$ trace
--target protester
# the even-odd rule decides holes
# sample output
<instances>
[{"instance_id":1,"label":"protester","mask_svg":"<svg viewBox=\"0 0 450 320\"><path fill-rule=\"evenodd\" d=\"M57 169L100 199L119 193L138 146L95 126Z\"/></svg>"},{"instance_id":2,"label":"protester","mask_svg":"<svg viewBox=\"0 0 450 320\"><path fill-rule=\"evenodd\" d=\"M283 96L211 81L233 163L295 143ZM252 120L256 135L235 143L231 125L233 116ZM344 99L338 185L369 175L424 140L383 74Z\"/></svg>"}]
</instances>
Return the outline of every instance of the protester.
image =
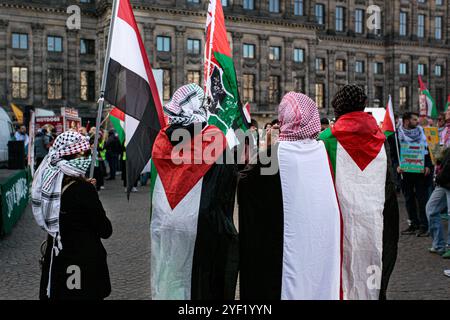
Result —
<instances>
[{"instance_id":1,"label":"protester","mask_svg":"<svg viewBox=\"0 0 450 320\"><path fill-rule=\"evenodd\" d=\"M363 300L386 299L386 292L390 276L394 267L397 255L399 224L399 212L395 189L392 177L390 159L392 152L374 117L364 112L368 102L367 97L362 88L356 85L346 85L337 92L332 102L336 118L334 126L321 133L320 138L325 144L334 174L337 195L342 216L343 225L342 229L343 239L342 282L343 298L347 300ZM377 285L368 285L372 273L376 275L376 280L372 279Z\"/></svg>"},{"instance_id":2,"label":"protester","mask_svg":"<svg viewBox=\"0 0 450 320\"><path fill-rule=\"evenodd\" d=\"M76 132L69 131L60 135L57 139L35 174L32 186L32 206L33 214L39 226L48 233L45 253L43 260L40 294L40 299L62 300L85 299L103 299L110 294L111 288L105 250L100 239L110 238L112 231L112 226L106 215L94 186L95 181L88 181L84 176L91 163L89 139ZM79 276L74 279L74 272Z\"/></svg>"},{"instance_id":3,"label":"protester","mask_svg":"<svg viewBox=\"0 0 450 320\"><path fill-rule=\"evenodd\" d=\"M310 98L302 94L291 92L284 97L279 107L280 142L268 147L269 161L265 162L264 153L257 157L260 161L255 165L249 165L241 174L238 191L240 239L240 300L297 300L301 299L338 300L340 295L340 215L327 155L324 145L316 140L320 130L320 120L317 106ZM276 172L269 172L270 168L275 168Z\"/></svg>"},{"instance_id":4,"label":"protester","mask_svg":"<svg viewBox=\"0 0 450 320\"><path fill-rule=\"evenodd\" d=\"M118 169L119 161L119 157L122 153L122 147L119 139L117 134L116 134L115 130L110 130L108 136L105 146L106 152L106 159L108 163L110 170L110 176L107 180L116 180L116 173Z\"/></svg>"},{"instance_id":5,"label":"protester","mask_svg":"<svg viewBox=\"0 0 450 320\"><path fill-rule=\"evenodd\" d=\"M25 156L27 156L28 152L29 137L27 133L27 128L23 125L19 127L14 136L16 141L23 141L24 143Z\"/></svg>"},{"instance_id":6,"label":"protester","mask_svg":"<svg viewBox=\"0 0 450 320\"><path fill-rule=\"evenodd\" d=\"M95 163L94 170L94 176L93 176L96 181L96 187L97 191L104 189L104 178L106 170L104 162L105 152L106 152L104 148L105 140L102 131L100 131L98 140L99 138L97 149L97 159ZM95 139L95 133L94 131L94 135L90 137L90 143L92 148L94 147Z\"/></svg>"},{"instance_id":7,"label":"protester","mask_svg":"<svg viewBox=\"0 0 450 320\"><path fill-rule=\"evenodd\" d=\"M444 112L445 113L440 113L437 120L438 131L439 135L440 145L443 145L443 138L442 134L444 130L445 130L447 126L446 119L446 113Z\"/></svg>"},{"instance_id":8,"label":"protester","mask_svg":"<svg viewBox=\"0 0 450 320\"><path fill-rule=\"evenodd\" d=\"M86 127L79 127L78 130L78 132L84 136L88 136L88 133Z\"/></svg>"},{"instance_id":9,"label":"protester","mask_svg":"<svg viewBox=\"0 0 450 320\"><path fill-rule=\"evenodd\" d=\"M35 169L37 169L45 157L48 153L50 146L50 137L47 133L47 132L46 128L39 129L36 135L34 144L35 160Z\"/></svg>"},{"instance_id":10,"label":"protester","mask_svg":"<svg viewBox=\"0 0 450 320\"><path fill-rule=\"evenodd\" d=\"M329 122L328 118L323 118L320 120L321 126L321 132L329 128L330 126L330 120Z\"/></svg>"},{"instance_id":11,"label":"protester","mask_svg":"<svg viewBox=\"0 0 450 320\"><path fill-rule=\"evenodd\" d=\"M424 155L424 166L423 173L405 172L401 169L397 155L393 159L397 167L398 173L402 175L403 192L405 199L410 224L407 229L402 231L402 235L415 235L419 237L424 236L428 236L428 222L426 214L426 206L429 196L427 184L427 178L431 173L431 169L432 165L430 156L428 151L427 140L423 128L418 125L419 117L417 113L407 112L403 116L402 124L398 129L398 140L399 144L417 144L423 149ZM401 147L399 146L400 157L401 155ZM417 208L416 201L418 205Z\"/></svg>"},{"instance_id":12,"label":"protester","mask_svg":"<svg viewBox=\"0 0 450 320\"><path fill-rule=\"evenodd\" d=\"M447 243L446 244L441 218L441 213L445 210L450 208L450 148L446 147L442 152L441 156L437 159L436 182L436 187L426 205L426 212L428 220L430 233L432 240L432 247L428 250L432 253L436 253L443 256L443 258L450 259L450 222L448 225ZM445 117L446 123L450 123L450 111L448 111ZM448 135L444 134L444 140L448 139ZM448 141L443 141L444 145L448 146Z\"/></svg>"},{"instance_id":13,"label":"protester","mask_svg":"<svg viewBox=\"0 0 450 320\"><path fill-rule=\"evenodd\" d=\"M233 158L233 154L228 154L225 135L217 127L207 124L207 108L204 90L195 84L189 84L177 89L171 101L163 108L169 119L169 126L160 131L155 141L152 156L156 171L152 176L151 251L151 274L152 298L158 300L234 300L238 271L238 235L233 222L233 216L237 175L235 164L227 164L227 159ZM184 164L174 164L182 160ZM176 152L181 148L183 153ZM183 139L178 138L182 133Z\"/></svg>"}]
</instances>

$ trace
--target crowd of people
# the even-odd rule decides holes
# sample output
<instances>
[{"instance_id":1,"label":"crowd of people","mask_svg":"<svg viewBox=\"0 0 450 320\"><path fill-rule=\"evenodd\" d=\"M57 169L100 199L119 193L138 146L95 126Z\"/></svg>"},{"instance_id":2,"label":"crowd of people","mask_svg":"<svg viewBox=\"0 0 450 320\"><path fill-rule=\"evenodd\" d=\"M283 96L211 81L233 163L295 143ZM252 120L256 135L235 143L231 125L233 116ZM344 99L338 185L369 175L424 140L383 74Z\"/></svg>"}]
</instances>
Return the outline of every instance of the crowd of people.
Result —
<instances>
[{"instance_id":1,"label":"crowd of people","mask_svg":"<svg viewBox=\"0 0 450 320\"><path fill-rule=\"evenodd\" d=\"M211 166L173 167L172 152L179 142L171 141L174 130L182 128L191 132L196 125L202 126L201 136L223 135L219 129L207 125L207 109L202 88L192 84L180 88L165 109L170 125L162 129L156 139L152 157L157 175L152 183L151 254L152 295L154 299L233 299L239 270L241 300L278 299L286 300L319 299L331 300L386 299L390 276L395 266L399 236L431 237L430 253L450 259L450 229L447 237L443 230L443 220L448 219L450 190L450 110L438 118L441 152L432 162L430 149L418 114L409 112L396 119L396 134L387 138L373 116L364 112L369 101L362 88L349 84L340 89L332 101L335 119L320 118L315 102L303 94L291 92L284 97L280 105L278 118L260 128L254 119L250 126L252 142L247 141L257 156L255 161L246 160L244 165L218 162ZM99 132L98 156L95 160L94 179L86 179L96 130L81 128L77 132L68 131L55 138L48 130L42 130L36 138L36 157L40 163L33 182L32 195L33 212L37 222L49 234L43 258L41 299L102 299L108 296L111 290L105 250L100 240L111 236L112 228L96 192L103 189L107 165L110 173L107 180L114 180L119 165L125 177L126 155L117 134L112 130ZM405 144L419 145L423 151L424 166L421 172L407 172L401 168L401 153ZM68 290L66 286L66 266L77 265L90 271L82 278L81 290ZM405 197L409 228L400 232L397 197L401 191ZM233 222L235 197L239 207L239 238ZM274 164L279 169L272 175L263 174L264 169ZM231 151L224 147L223 152L216 160ZM367 279L373 271L373 284Z\"/></svg>"}]
</instances>

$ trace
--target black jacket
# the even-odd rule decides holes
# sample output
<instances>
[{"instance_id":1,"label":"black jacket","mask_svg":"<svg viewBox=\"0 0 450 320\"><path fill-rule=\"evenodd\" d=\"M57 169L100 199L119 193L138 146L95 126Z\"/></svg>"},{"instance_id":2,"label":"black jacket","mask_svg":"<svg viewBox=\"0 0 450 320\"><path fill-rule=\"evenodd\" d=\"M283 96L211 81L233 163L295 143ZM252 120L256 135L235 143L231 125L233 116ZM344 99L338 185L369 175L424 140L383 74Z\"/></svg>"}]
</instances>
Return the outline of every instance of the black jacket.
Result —
<instances>
[{"instance_id":1,"label":"black jacket","mask_svg":"<svg viewBox=\"0 0 450 320\"><path fill-rule=\"evenodd\" d=\"M51 281L51 299L60 300L83 299L102 299L110 295L111 289L107 260L107 254L100 239L108 239L112 233L112 226L106 215L95 188L92 184L83 180L77 180L63 192L61 200L60 225L61 242L63 247L58 256L53 257ZM40 299L47 299L46 292L47 288L53 238L49 235L43 264L40 291ZM68 279L74 272L68 273L68 266L78 266L80 271L81 289L74 289L70 290L67 286ZM66 178L63 186L74 180Z\"/></svg>"},{"instance_id":2,"label":"black jacket","mask_svg":"<svg viewBox=\"0 0 450 320\"><path fill-rule=\"evenodd\" d=\"M446 149L443 153L442 161L440 162L441 168L440 172L439 173L436 177L436 183L437 185L447 189L450 189L450 149Z\"/></svg>"}]
</instances>

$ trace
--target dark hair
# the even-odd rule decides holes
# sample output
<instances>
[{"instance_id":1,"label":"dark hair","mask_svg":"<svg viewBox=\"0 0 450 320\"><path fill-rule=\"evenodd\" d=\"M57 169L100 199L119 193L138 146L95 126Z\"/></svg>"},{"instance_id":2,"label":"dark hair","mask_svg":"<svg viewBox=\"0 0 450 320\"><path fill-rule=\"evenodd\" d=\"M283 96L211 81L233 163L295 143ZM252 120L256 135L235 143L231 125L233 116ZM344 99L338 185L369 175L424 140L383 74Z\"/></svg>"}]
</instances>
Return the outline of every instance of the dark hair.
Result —
<instances>
[{"instance_id":1,"label":"dark hair","mask_svg":"<svg viewBox=\"0 0 450 320\"><path fill-rule=\"evenodd\" d=\"M275 125L279 124L279 120L278 119L274 119L271 123L272 126Z\"/></svg>"},{"instance_id":2,"label":"dark hair","mask_svg":"<svg viewBox=\"0 0 450 320\"><path fill-rule=\"evenodd\" d=\"M321 125L329 125L330 123L328 118L323 118L319 121L321 121Z\"/></svg>"},{"instance_id":3,"label":"dark hair","mask_svg":"<svg viewBox=\"0 0 450 320\"><path fill-rule=\"evenodd\" d=\"M251 125L256 127L256 128L260 127L258 125L258 123L255 119L251 119Z\"/></svg>"},{"instance_id":4,"label":"dark hair","mask_svg":"<svg viewBox=\"0 0 450 320\"><path fill-rule=\"evenodd\" d=\"M402 120L403 118L403 122L404 121L410 120L413 116L415 116L419 117L419 114L415 112L405 112L403 115Z\"/></svg>"}]
</instances>

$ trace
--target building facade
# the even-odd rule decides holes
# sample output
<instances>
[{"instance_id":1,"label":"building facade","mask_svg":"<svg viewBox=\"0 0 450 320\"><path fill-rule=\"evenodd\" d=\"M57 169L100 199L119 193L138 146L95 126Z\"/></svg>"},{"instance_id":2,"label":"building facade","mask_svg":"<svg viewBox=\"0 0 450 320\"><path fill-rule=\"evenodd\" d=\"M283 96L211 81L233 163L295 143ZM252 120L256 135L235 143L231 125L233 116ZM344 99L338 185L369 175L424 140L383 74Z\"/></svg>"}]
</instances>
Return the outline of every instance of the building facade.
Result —
<instances>
[{"instance_id":1,"label":"building facade","mask_svg":"<svg viewBox=\"0 0 450 320\"><path fill-rule=\"evenodd\" d=\"M278 103L284 94L293 90L303 92L316 100L322 115L332 116L331 100L338 89L346 83L356 83L366 88L371 107L384 106L390 94L396 111L419 110L418 74L422 76L441 111L444 107L449 93L450 61L450 0L222 0L230 43L237 72L242 102L251 102L251 113L261 120L275 116ZM8 105L11 101L18 105L51 108L66 106L78 108L83 117L94 117L99 93L111 11L111 0L34 0L30 1L2 0L0 4L0 105ZM204 0L132 0L137 20L152 68L164 70L163 99L166 103L176 88L188 82L203 82L202 70L206 15L208 3ZM81 27L76 29L68 28L67 23L74 11L67 10L73 4L80 8ZM381 20L376 20L379 7Z\"/></svg>"}]
</instances>

